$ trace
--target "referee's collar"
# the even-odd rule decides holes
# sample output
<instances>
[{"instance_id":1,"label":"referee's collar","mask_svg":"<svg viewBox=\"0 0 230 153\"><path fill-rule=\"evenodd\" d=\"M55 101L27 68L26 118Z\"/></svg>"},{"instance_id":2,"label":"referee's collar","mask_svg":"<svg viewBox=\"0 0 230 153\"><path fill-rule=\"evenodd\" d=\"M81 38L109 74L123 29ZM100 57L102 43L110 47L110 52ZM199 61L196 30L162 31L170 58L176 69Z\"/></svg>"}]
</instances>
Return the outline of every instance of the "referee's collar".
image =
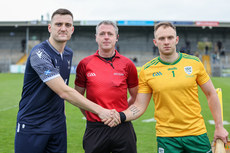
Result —
<instances>
[{"instance_id":1,"label":"referee's collar","mask_svg":"<svg viewBox=\"0 0 230 153\"><path fill-rule=\"evenodd\" d=\"M118 51L115 49L115 58L120 58L121 56ZM99 55L99 50L96 51L96 53L94 54L95 56L102 57ZM103 57L102 58L103 58Z\"/></svg>"}]
</instances>

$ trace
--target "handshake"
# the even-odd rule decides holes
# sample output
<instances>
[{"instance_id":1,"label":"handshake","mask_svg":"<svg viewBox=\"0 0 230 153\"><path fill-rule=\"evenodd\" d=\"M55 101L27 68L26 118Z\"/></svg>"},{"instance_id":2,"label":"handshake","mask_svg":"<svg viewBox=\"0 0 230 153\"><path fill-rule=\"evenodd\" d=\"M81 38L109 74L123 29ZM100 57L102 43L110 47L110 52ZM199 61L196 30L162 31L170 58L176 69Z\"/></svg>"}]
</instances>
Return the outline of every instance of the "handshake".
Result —
<instances>
[{"instance_id":1,"label":"handshake","mask_svg":"<svg viewBox=\"0 0 230 153\"><path fill-rule=\"evenodd\" d=\"M118 125L123 122L125 122L126 118L126 115L122 112L118 112L114 109L110 110L106 109L104 109L98 113L98 115L100 118L103 123L104 121L104 124L109 126L110 127L114 127Z\"/></svg>"}]
</instances>

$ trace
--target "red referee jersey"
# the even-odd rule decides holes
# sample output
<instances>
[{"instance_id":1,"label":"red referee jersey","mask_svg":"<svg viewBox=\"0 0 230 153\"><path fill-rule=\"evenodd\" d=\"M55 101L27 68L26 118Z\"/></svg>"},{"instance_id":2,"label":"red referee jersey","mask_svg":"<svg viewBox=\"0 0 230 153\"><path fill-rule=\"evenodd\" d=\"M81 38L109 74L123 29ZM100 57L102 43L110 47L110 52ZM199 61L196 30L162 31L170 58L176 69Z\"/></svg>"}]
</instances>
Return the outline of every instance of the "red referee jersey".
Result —
<instances>
[{"instance_id":1,"label":"red referee jersey","mask_svg":"<svg viewBox=\"0 0 230 153\"><path fill-rule=\"evenodd\" d=\"M119 112L124 110L128 108L127 95L127 88L132 88L138 86L138 80L137 71L135 66L131 60L124 56L119 54L116 50L116 56L111 61L107 61L98 55L98 50L96 53L81 60L77 68L76 73L75 85L81 87L86 88L86 97L90 100L96 103L105 108L111 109L115 109ZM87 116L87 120L92 122L101 121L98 116L90 112L86 111Z\"/></svg>"}]
</instances>

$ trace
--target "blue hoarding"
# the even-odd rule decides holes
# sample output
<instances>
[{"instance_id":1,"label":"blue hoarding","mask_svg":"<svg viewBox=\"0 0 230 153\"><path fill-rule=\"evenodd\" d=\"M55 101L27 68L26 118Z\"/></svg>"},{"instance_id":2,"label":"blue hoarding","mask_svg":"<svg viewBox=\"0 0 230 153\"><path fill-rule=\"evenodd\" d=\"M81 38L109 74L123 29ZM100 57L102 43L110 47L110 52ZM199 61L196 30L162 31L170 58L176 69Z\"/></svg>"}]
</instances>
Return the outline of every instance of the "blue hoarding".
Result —
<instances>
[{"instance_id":1,"label":"blue hoarding","mask_svg":"<svg viewBox=\"0 0 230 153\"><path fill-rule=\"evenodd\" d=\"M119 25L126 26L153 26L154 25L154 21L144 21L138 20L140 21L128 20L120 20L122 21L117 21L118 26Z\"/></svg>"}]
</instances>

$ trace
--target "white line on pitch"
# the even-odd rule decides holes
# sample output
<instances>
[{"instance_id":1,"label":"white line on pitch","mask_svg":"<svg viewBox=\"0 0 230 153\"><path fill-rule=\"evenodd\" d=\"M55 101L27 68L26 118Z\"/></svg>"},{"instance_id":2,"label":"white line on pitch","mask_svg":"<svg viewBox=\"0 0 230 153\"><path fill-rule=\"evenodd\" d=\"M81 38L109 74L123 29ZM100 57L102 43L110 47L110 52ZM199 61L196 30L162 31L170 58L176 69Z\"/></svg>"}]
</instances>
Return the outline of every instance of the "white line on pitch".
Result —
<instances>
[{"instance_id":1,"label":"white line on pitch","mask_svg":"<svg viewBox=\"0 0 230 153\"><path fill-rule=\"evenodd\" d=\"M13 106L1 109L0 108L0 112L4 111L17 107L19 105L15 105Z\"/></svg>"},{"instance_id":2,"label":"white line on pitch","mask_svg":"<svg viewBox=\"0 0 230 153\"><path fill-rule=\"evenodd\" d=\"M223 121L223 125L229 125L230 123L230 122L226 121ZM215 125L213 124L215 124L214 120L209 120L209 124Z\"/></svg>"},{"instance_id":3,"label":"white line on pitch","mask_svg":"<svg viewBox=\"0 0 230 153\"><path fill-rule=\"evenodd\" d=\"M153 118L150 119L142 120L142 122L155 122L157 121Z\"/></svg>"}]
</instances>

